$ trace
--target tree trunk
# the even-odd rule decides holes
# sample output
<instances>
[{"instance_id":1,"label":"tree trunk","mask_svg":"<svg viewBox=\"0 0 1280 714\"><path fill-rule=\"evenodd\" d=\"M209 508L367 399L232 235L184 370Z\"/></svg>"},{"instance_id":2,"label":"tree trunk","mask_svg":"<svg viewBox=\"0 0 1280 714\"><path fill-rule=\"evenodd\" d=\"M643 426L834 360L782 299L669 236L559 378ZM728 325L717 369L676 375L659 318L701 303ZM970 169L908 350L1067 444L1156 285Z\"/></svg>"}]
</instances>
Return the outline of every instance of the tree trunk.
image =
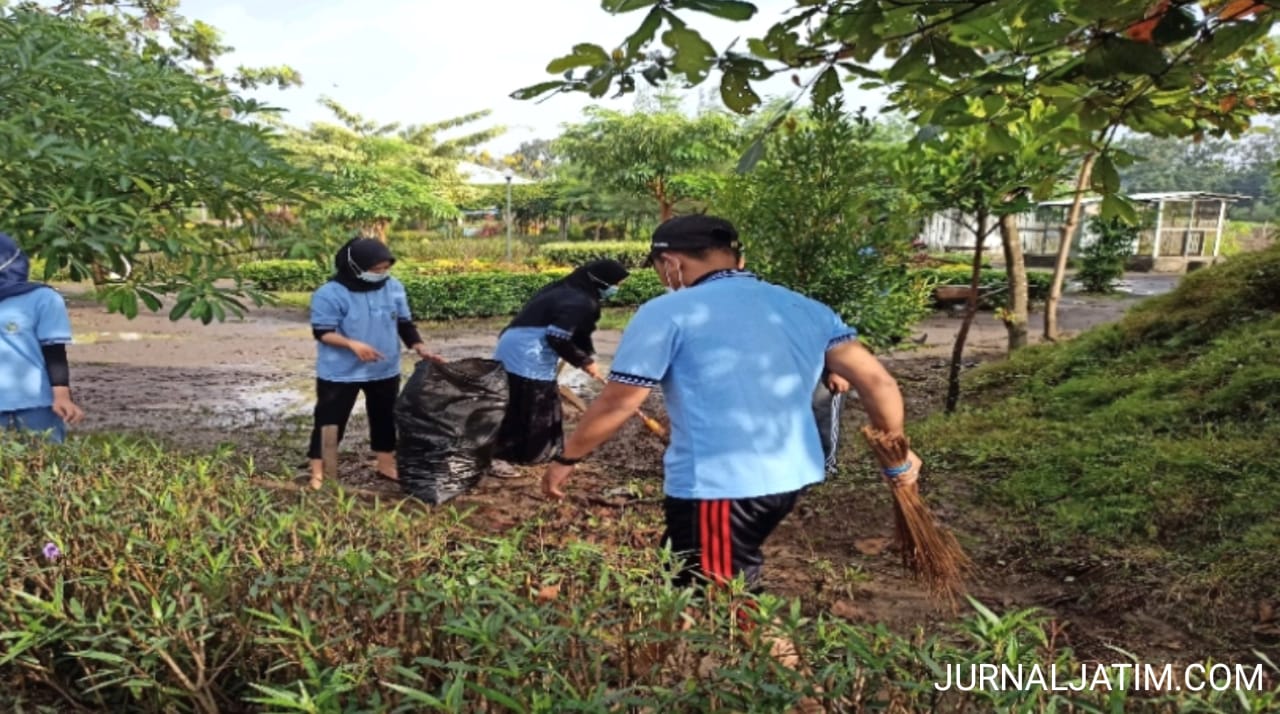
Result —
<instances>
[{"instance_id":1,"label":"tree trunk","mask_svg":"<svg viewBox=\"0 0 1280 714\"><path fill-rule=\"evenodd\" d=\"M391 222L390 219L381 218L372 220L359 228L364 237L368 237L375 238L383 244L387 244L388 240L387 236Z\"/></svg>"},{"instance_id":2,"label":"tree trunk","mask_svg":"<svg viewBox=\"0 0 1280 714\"><path fill-rule=\"evenodd\" d=\"M1083 195L1090 182L1092 169L1096 158L1096 152L1091 151L1085 156L1080 169L1072 205L1070 209L1058 253L1051 285L1045 308L1044 338L1053 342L1059 335L1057 312L1063 287L1073 236L1079 224L1083 203Z\"/></svg>"},{"instance_id":3,"label":"tree trunk","mask_svg":"<svg viewBox=\"0 0 1280 714\"><path fill-rule=\"evenodd\" d=\"M1025 262L1015 215L1008 214L1000 217L999 225L1004 253L1008 286L1008 294L1005 313L1001 317L1008 331L1010 354L1028 344L1029 292Z\"/></svg>"},{"instance_id":4,"label":"tree trunk","mask_svg":"<svg viewBox=\"0 0 1280 714\"><path fill-rule=\"evenodd\" d=\"M981 210L976 214L977 230L971 276L970 290L966 303L965 314L953 348L945 408L947 414L953 413L957 407L960 394L960 373L964 348L970 328L978 310L978 297L981 280L983 245L988 232L988 214Z\"/></svg>"},{"instance_id":5,"label":"tree trunk","mask_svg":"<svg viewBox=\"0 0 1280 714\"><path fill-rule=\"evenodd\" d=\"M108 270L95 258L90 266L93 283L95 288L99 288L108 283Z\"/></svg>"},{"instance_id":6,"label":"tree trunk","mask_svg":"<svg viewBox=\"0 0 1280 714\"><path fill-rule=\"evenodd\" d=\"M660 178L655 180L653 187L655 197L659 203L660 211L660 222L664 222L670 219L674 214L674 203L670 200L666 190L665 182Z\"/></svg>"},{"instance_id":7,"label":"tree trunk","mask_svg":"<svg viewBox=\"0 0 1280 714\"><path fill-rule=\"evenodd\" d=\"M568 230L570 219L570 215L568 211L564 211L559 218L559 240L564 241L568 239Z\"/></svg>"}]
</instances>

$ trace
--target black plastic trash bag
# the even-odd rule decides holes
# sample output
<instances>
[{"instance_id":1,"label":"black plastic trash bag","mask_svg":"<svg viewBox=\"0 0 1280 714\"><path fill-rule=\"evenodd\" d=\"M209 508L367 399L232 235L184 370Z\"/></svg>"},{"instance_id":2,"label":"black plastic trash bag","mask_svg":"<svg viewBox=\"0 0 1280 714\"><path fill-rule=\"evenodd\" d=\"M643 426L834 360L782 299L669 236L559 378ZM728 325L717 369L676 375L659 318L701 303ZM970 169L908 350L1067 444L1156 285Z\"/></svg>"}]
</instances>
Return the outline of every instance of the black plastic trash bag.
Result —
<instances>
[{"instance_id":1,"label":"black plastic trash bag","mask_svg":"<svg viewBox=\"0 0 1280 714\"><path fill-rule=\"evenodd\" d=\"M433 504L443 503L471 489L489 471L498 433L507 405L507 377L501 362L485 359L465 359L443 364L422 360L401 391L395 410L398 443L396 457L400 483L406 493Z\"/></svg>"}]
</instances>

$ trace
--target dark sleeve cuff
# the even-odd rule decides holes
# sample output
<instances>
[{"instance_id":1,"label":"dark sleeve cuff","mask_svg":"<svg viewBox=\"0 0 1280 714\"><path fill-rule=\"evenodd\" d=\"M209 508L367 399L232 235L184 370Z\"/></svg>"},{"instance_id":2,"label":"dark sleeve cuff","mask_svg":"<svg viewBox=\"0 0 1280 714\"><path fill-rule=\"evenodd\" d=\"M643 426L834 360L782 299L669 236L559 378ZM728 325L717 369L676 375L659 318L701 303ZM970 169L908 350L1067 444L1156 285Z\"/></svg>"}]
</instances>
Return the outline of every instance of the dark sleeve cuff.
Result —
<instances>
[{"instance_id":1,"label":"dark sleeve cuff","mask_svg":"<svg viewBox=\"0 0 1280 714\"><path fill-rule=\"evenodd\" d=\"M423 341L417 328L414 322L410 320L400 320L397 324L397 330L400 338L406 347L411 348L415 345Z\"/></svg>"},{"instance_id":2,"label":"dark sleeve cuff","mask_svg":"<svg viewBox=\"0 0 1280 714\"><path fill-rule=\"evenodd\" d=\"M324 335L336 332L336 329L332 328L325 328L313 327L312 330L313 335L317 341L321 341Z\"/></svg>"},{"instance_id":3,"label":"dark sleeve cuff","mask_svg":"<svg viewBox=\"0 0 1280 714\"><path fill-rule=\"evenodd\" d=\"M659 386L659 381L649 378L616 371L612 371L608 377L608 381L615 382L626 385L647 388L653 388Z\"/></svg>"},{"instance_id":4,"label":"dark sleeve cuff","mask_svg":"<svg viewBox=\"0 0 1280 714\"><path fill-rule=\"evenodd\" d=\"M51 386L56 387L69 387L69 367L66 354L66 348L64 344L49 344L40 346Z\"/></svg>"}]
</instances>

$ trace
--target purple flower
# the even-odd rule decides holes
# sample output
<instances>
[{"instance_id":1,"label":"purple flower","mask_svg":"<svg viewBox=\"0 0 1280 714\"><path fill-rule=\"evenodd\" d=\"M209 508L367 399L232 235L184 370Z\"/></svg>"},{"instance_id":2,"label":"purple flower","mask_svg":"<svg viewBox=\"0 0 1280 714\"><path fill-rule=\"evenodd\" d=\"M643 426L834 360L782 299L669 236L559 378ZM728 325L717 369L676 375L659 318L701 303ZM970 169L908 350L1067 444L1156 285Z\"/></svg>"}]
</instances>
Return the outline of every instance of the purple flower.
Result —
<instances>
[{"instance_id":1,"label":"purple flower","mask_svg":"<svg viewBox=\"0 0 1280 714\"><path fill-rule=\"evenodd\" d=\"M50 561L53 562L57 561L62 555L62 553L55 543L51 542L47 542L44 546L42 552L45 558Z\"/></svg>"}]
</instances>

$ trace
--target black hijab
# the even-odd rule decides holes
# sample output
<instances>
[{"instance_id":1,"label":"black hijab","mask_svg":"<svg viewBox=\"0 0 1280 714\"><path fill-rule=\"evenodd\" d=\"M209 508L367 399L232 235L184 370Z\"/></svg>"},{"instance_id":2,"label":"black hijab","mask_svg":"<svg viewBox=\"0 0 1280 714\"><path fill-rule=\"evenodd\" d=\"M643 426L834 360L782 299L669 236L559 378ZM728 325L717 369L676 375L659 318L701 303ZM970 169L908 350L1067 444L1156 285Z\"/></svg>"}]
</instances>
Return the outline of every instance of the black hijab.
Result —
<instances>
[{"instance_id":1,"label":"black hijab","mask_svg":"<svg viewBox=\"0 0 1280 714\"><path fill-rule=\"evenodd\" d=\"M601 289L611 285L616 285L629 276L629 272L620 262L610 259L602 259L589 262L577 268L563 280L566 284L585 290L593 296L598 298Z\"/></svg>"},{"instance_id":2,"label":"black hijab","mask_svg":"<svg viewBox=\"0 0 1280 714\"><path fill-rule=\"evenodd\" d=\"M395 259L387 246L376 239L362 238L353 238L341 247L335 255L334 262L335 274L330 278L353 292L366 292L380 289L386 286L386 281L373 283L362 280L358 277L359 273L366 271L383 262L395 263Z\"/></svg>"}]
</instances>

